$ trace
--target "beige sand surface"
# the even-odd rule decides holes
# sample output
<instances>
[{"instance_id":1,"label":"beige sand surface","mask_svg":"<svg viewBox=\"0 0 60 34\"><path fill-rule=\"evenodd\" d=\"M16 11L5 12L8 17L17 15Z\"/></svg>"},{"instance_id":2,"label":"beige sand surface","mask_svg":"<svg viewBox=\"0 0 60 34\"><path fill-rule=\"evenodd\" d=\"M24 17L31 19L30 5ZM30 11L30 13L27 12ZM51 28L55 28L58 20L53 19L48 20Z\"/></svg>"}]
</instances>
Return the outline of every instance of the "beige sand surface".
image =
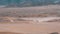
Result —
<instances>
[{"instance_id":1,"label":"beige sand surface","mask_svg":"<svg viewBox=\"0 0 60 34\"><path fill-rule=\"evenodd\" d=\"M60 22L42 22L39 24L21 24L21 22L19 23L14 23L16 22L12 23L8 22L11 24L1 24L0 22L0 32L13 32L18 33L31 34L48 34L53 32L57 32L60 33ZM51 16L54 12L54 15L58 14L59 17L60 15L60 5L54 5L56 6L52 5L54 6L51 5L49 6L37 7L32 7L20 8L0 8L0 14L1 18L3 16L11 16L9 17L13 16L11 17L17 17L24 14L24 15L28 13L28 15L29 17L31 13L35 15L38 14L37 15L41 13L39 12L43 12L52 13ZM11 22L13 22L12 20ZM30 23L32 23L31 21ZM38 23L37 21L36 23ZM30 13L30 14L29 15L29 13ZM44 14L43 13L43 15L44 15ZM50 16L50 15L49 14L49 16ZM35 17L36 17L37 16L35 16ZM10 20L10 19L9 18L9 20ZM3 21L3 23L4 23L4 22ZM23 23L23 22L22 21L22 23ZM35 23L35 22L34 21L34 23Z\"/></svg>"},{"instance_id":2,"label":"beige sand surface","mask_svg":"<svg viewBox=\"0 0 60 34\"><path fill-rule=\"evenodd\" d=\"M59 32L60 34L60 24L56 23L57 24L46 24L40 23L42 24L0 24L0 31L3 32L12 32L19 33L32 34L48 34L52 32Z\"/></svg>"}]
</instances>

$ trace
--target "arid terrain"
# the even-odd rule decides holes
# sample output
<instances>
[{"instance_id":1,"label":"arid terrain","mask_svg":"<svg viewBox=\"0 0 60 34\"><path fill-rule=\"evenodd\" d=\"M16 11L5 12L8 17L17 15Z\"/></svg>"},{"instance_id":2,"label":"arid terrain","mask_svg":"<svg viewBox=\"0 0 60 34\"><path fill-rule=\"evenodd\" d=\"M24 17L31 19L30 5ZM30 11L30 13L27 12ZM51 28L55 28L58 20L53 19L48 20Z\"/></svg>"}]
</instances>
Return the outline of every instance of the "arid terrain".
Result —
<instances>
[{"instance_id":1,"label":"arid terrain","mask_svg":"<svg viewBox=\"0 0 60 34\"><path fill-rule=\"evenodd\" d=\"M54 16L60 16L60 5L49 5L47 6L43 6L33 7L29 7L17 8L0 8L0 16L4 16L15 17L41 17Z\"/></svg>"},{"instance_id":2,"label":"arid terrain","mask_svg":"<svg viewBox=\"0 0 60 34\"><path fill-rule=\"evenodd\" d=\"M60 34L60 5L50 5L46 6L42 6L34 7L30 7L16 8L5 8L7 7L3 8L0 8L0 34L48 34L56 32Z\"/></svg>"}]
</instances>

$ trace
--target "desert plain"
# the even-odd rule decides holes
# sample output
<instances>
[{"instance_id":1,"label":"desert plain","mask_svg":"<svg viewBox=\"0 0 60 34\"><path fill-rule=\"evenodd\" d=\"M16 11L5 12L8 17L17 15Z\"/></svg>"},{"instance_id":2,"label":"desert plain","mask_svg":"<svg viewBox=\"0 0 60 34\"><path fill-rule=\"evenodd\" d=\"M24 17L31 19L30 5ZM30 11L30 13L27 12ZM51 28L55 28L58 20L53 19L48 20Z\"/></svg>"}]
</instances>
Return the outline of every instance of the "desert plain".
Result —
<instances>
[{"instance_id":1,"label":"desert plain","mask_svg":"<svg viewBox=\"0 0 60 34\"><path fill-rule=\"evenodd\" d=\"M47 6L42 6L34 7L30 7L16 8L5 8L7 7L3 8L0 8L0 34L49 34L54 32L58 32L60 34L60 5L49 5Z\"/></svg>"}]
</instances>

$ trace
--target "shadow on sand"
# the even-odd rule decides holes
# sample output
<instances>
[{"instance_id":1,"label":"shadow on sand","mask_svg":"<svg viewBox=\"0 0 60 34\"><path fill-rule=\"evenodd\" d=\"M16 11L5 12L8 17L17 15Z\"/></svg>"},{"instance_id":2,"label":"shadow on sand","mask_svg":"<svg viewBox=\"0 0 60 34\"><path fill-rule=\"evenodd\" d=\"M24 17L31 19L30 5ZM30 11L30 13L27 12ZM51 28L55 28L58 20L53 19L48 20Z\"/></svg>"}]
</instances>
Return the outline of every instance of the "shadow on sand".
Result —
<instances>
[{"instance_id":1,"label":"shadow on sand","mask_svg":"<svg viewBox=\"0 0 60 34\"><path fill-rule=\"evenodd\" d=\"M23 34L25 33L20 33L8 32L0 32L0 34Z\"/></svg>"}]
</instances>

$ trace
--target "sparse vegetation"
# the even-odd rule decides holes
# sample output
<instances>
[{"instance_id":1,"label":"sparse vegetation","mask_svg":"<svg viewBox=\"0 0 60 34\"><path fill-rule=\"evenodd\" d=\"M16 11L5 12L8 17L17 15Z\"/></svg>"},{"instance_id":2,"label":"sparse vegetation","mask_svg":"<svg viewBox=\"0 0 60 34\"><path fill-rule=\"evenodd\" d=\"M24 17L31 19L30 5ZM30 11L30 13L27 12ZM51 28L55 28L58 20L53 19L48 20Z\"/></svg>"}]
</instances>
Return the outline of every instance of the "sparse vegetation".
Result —
<instances>
[{"instance_id":1,"label":"sparse vegetation","mask_svg":"<svg viewBox=\"0 0 60 34\"><path fill-rule=\"evenodd\" d=\"M54 33L49 33L52 34L60 34L57 32L52 32Z\"/></svg>"}]
</instances>

